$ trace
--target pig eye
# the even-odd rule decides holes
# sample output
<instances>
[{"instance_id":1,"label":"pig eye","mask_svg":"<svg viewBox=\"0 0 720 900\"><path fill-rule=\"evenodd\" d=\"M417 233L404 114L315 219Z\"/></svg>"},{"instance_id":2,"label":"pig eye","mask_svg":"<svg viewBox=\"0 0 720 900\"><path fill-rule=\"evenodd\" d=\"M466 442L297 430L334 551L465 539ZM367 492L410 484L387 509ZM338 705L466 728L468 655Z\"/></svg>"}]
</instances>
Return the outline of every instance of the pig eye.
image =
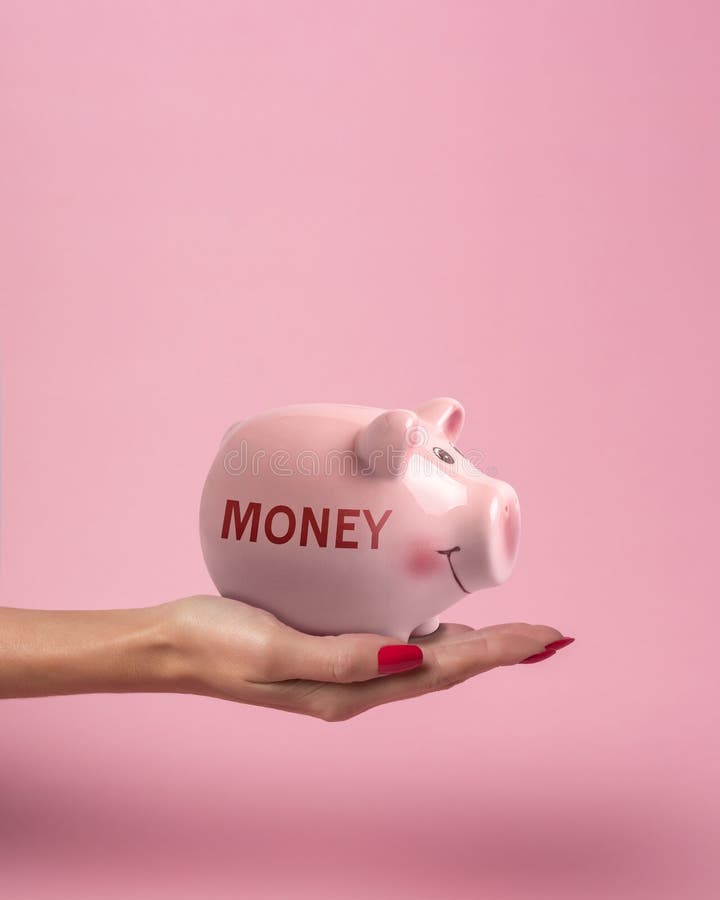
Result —
<instances>
[{"instance_id":1,"label":"pig eye","mask_svg":"<svg viewBox=\"0 0 720 900\"><path fill-rule=\"evenodd\" d=\"M452 455L448 453L445 449L438 447L434 447L433 451L437 457L447 464L453 464L455 461Z\"/></svg>"}]
</instances>

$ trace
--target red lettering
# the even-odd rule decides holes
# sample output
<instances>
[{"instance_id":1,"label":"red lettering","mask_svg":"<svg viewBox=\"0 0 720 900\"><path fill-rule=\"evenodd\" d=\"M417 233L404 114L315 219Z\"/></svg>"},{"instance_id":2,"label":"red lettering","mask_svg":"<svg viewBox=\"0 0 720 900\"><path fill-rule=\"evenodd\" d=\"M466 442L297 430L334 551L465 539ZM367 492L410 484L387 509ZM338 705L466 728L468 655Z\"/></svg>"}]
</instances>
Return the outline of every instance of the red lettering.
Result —
<instances>
[{"instance_id":1,"label":"red lettering","mask_svg":"<svg viewBox=\"0 0 720 900\"><path fill-rule=\"evenodd\" d=\"M360 541L347 539L346 534L356 531L357 522L351 520L359 518L361 511L370 531L370 549L379 549L380 533L390 517L392 510L386 509L379 521L375 520L370 510L342 508L337 510L334 547L340 549L357 549ZM221 531L221 539L228 539L233 531L235 540L240 540L249 533L249 542L257 542L263 505L258 502L249 502L243 511L240 501L227 499ZM264 533L268 541L276 545L287 544L297 533L297 514L287 505L272 506L264 518ZM321 508L319 519L312 507L304 506L302 510L299 534L299 546L308 547L311 532L318 547L327 548L329 539L331 508ZM275 519L282 514L287 520L286 528L277 534L273 529Z\"/></svg>"},{"instance_id":2,"label":"red lettering","mask_svg":"<svg viewBox=\"0 0 720 900\"><path fill-rule=\"evenodd\" d=\"M388 519L392 511L393 510L386 510L378 523L375 522L369 510L365 509L364 508L363 513L368 524L371 530L372 537L371 540L371 549L378 549L379 543L379 535L380 531L384 526Z\"/></svg>"},{"instance_id":3,"label":"red lettering","mask_svg":"<svg viewBox=\"0 0 720 900\"><path fill-rule=\"evenodd\" d=\"M346 517L359 517L360 513L360 509L338 509L338 514L337 523L335 548L347 548L352 549L358 547L358 541L345 541L343 537L345 531L351 531L355 529L355 523L345 521Z\"/></svg>"},{"instance_id":4,"label":"red lettering","mask_svg":"<svg viewBox=\"0 0 720 900\"><path fill-rule=\"evenodd\" d=\"M265 522L265 533L268 540L275 544L283 544L288 542L292 537L295 531L296 525L296 518L294 513L289 507L280 505L272 508L268 513ZM276 536L272 530L272 524L274 517L279 514L284 514L288 520L288 525L286 533L280 536Z\"/></svg>"},{"instance_id":5,"label":"red lettering","mask_svg":"<svg viewBox=\"0 0 720 900\"><path fill-rule=\"evenodd\" d=\"M302 514L300 540L300 546L307 546L309 530L311 526L319 547L327 547L329 524L329 516L330 512L329 508L322 508L321 525L319 525L313 511L310 507L304 507Z\"/></svg>"},{"instance_id":6,"label":"red lettering","mask_svg":"<svg viewBox=\"0 0 720 900\"><path fill-rule=\"evenodd\" d=\"M227 499L221 535L222 539L227 539L229 535L232 520L234 519L235 523L235 539L240 540L244 532L250 517L252 517L252 522L250 534L250 542L256 542L257 540L261 504L253 502L249 503L244 515L241 519L239 501Z\"/></svg>"}]
</instances>

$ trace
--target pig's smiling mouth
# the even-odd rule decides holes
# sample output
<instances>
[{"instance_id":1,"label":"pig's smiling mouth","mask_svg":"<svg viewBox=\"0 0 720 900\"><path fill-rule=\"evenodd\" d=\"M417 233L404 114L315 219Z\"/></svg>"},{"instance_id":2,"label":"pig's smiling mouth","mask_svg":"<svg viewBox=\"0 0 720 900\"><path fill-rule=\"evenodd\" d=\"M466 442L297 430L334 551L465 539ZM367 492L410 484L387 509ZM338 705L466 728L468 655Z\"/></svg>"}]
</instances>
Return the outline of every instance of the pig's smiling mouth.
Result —
<instances>
[{"instance_id":1,"label":"pig's smiling mouth","mask_svg":"<svg viewBox=\"0 0 720 900\"><path fill-rule=\"evenodd\" d=\"M440 550L436 552L446 556L454 579L460 588L466 593L470 593L464 586L460 580L452 564L451 555L455 552L461 549L458 545L448 550Z\"/></svg>"}]
</instances>

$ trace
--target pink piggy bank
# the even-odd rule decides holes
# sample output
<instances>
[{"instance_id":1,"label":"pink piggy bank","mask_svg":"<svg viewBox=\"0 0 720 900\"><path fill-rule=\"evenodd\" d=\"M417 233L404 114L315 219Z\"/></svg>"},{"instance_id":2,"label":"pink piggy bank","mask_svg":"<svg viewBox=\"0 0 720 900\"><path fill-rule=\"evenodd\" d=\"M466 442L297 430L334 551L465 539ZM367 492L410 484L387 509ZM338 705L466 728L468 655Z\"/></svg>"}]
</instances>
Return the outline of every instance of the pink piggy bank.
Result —
<instances>
[{"instance_id":1,"label":"pink piggy bank","mask_svg":"<svg viewBox=\"0 0 720 900\"><path fill-rule=\"evenodd\" d=\"M502 583L512 571L518 548L520 525L519 501L512 487L481 472L454 446L464 422L464 408L452 398L437 398L412 411L337 404L307 404L274 409L233 425L224 437L205 484L200 507L201 544L208 570L220 594L266 609L291 626L310 634L377 633L403 639L432 632L439 626L438 614L470 592Z\"/></svg>"}]
</instances>

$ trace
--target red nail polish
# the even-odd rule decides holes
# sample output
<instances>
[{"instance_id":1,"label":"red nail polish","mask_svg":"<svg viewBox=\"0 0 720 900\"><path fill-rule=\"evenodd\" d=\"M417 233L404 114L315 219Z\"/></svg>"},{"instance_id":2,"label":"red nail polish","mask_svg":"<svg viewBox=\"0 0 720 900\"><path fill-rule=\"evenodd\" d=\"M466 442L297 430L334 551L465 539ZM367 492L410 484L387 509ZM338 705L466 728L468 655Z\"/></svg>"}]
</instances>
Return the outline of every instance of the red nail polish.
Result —
<instances>
[{"instance_id":1,"label":"red nail polish","mask_svg":"<svg viewBox=\"0 0 720 900\"><path fill-rule=\"evenodd\" d=\"M378 652L378 670L379 674L395 673L415 668L423 662L423 651L418 645L410 644L402 645L388 645L381 648Z\"/></svg>"},{"instance_id":2,"label":"red nail polish","mask_svg":"<svg viewBox=\"0 0 720 900\"><path fill-rule=\"evenodd\" d=\"M530 656L520 661L521 663L528 664L539 662L544 660L554 655L556 651L552 649L546 649L546 650L536 654Z\"/></svg>"},{"instance_id":3,"label":"red nail polish","mask_svg":"<svg viewBox=\"0 0 720 900\"><path fill-rule=\"evenodd\" d=\"M574 642L575 638L571 637L564 637L546 645L546 650L554 650L556 651L565 647Z\"/></svg>"}]
</instances>

